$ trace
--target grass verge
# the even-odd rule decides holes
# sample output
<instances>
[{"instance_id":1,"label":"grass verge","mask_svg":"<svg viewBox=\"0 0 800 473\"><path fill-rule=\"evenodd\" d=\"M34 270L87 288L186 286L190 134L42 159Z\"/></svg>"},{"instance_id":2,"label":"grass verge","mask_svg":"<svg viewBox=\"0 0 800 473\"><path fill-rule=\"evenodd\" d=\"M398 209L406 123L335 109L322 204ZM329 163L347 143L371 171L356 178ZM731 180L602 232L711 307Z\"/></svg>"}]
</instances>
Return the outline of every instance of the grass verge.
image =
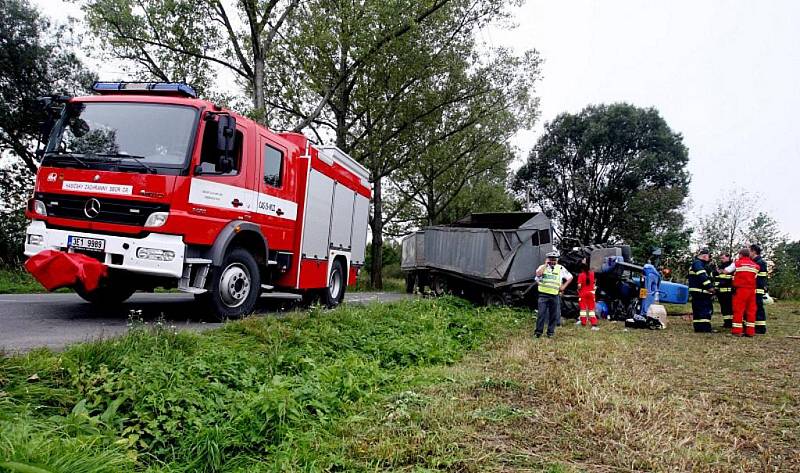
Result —
<instances>
[{"instance_id":1,"label":"grass verge","mask_svg":"<svg viewBox=\"0 0 800 473\"><path fill-rule=\"evenodd\" d=\"M667 331L625 330L621 323L602 322L599 333L569 324L559 329L554 340L533 339L527 329L495 341L490 349L468 356L463 362L442 369L442 376L449 381L421 390L402 402L399 410L388 404L365 416L365 422L343 425L342 437L349 439L350 453L388 469L411 470L431 458L448 459L431 467L467 471L633 472L639 471L800 471L800 329L800 303L785 302L768 306L769 334L752 339L734 338L724 331L711 334L693 334L690 321L671 316ZM713 324L722 325L718 312ZM374 416L382 416L383 422L373 422Z\"/></svg>"},{"instance_id":2,"label":"grass verge","mask_svg":"<svg viewBox=\"0 0 800 473\"><path fill-rule=\"evenodd\" d=\"M405 291L405 280L397 278L384 277L383 282L383 289L379 290L382 292L395 292L399 293ZM372 292L377 291L369 285L369 276L366 274L360 276L355 285L347 288L348 292Z\"/></svg>"},{"instance_id":3,"label":"grass verge","mask_svg":"<svg viewBox=\"0 0 800 473\"><path fill-rule=\"evenodd\" d=\"M0 269L0 294L10 293L12 294L38 293L47 292L28 272L21 269Z\"/></svg>"},{"instance_id":4,"label":"grass verge","mask_svg":"<svg viewBox=\"0 0 800 473\"><path fill-rule=\"evenodd\" d=\"M477 309L458 299L406 301L398 304L344 307L331 311L314 310L282 317L254 318L228 324L220 330L199 334L173 331L170 327L145 328L135 322L127 337L76 345L60 354L41 349L22 356L0 358L0 471L95 472L151 472L374 471L387 466L383 459L354 454L342 433L355 425L379 423L388 414L395 420L418 401L418 390L446 381L440 370L493 339L522 325L528 313L507 309ZM446 447L439 456L418 459L419 466L447 464L451 457Z\"/></svg>"}]
</instances>

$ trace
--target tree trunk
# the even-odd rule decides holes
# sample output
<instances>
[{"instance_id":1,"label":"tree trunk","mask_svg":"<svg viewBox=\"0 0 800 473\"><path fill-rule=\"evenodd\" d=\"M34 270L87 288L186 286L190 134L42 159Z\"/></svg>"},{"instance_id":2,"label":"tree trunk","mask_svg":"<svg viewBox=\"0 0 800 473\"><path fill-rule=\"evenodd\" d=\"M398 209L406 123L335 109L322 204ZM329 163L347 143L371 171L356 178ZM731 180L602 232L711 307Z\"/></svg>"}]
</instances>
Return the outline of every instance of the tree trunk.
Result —
<instances>
[{"instance_id":1,"label":"tree trunk","mask_svg":"<svg viewBox=\"0 0 800 473\"><path fill-rule=\"evenodd\" d=\"M258 116L262 117L262 121L266 123L266 108L264 86L265 62L264 56L257 53L254 56L254 65L253 102L255 109L259 112Z\"/></svg>"},{"instance_id":2,"label":"tree trunk","mask_svg":"<svg viewBox=\"0 0 800 473\"><path fill-rule=\"evenodd\" d=\"M382 248L383 244L382 237L383 226L382 209L381 178L377 178L373 184L373 200L374 216L370 224L372 232L372 236L371 255L372 259L370 271L370 278L371 286L375 289L383 289L382 272Z\"/></svg>"}]
</instances>

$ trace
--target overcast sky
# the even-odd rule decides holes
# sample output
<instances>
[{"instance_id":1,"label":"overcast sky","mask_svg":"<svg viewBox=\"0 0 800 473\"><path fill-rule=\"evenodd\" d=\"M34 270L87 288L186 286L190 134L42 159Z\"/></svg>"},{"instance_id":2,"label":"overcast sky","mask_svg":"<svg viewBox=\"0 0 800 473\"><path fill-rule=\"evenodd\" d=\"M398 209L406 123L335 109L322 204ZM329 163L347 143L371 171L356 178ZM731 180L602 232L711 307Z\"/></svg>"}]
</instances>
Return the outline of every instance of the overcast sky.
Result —
<instances>
[{"instance_id":1,"label":"overcast sky","mask_svg":"<svg viewBox=\"0 0 800 473\"><path fill-rule=\"evenodd\" d=\"M623 101L645 107L652 106L659 110L672 129L683 134L690 158L692 210L710 209L719 197L738 188L762 195L762 207L778 220L783 231L800 240L800 158L800 28L800 2L769 0L664 1L626 0L531 0L515 12L517 30L491 30L483 39L491 43L523 49L536 48L544 58L543 79L538 89L541 100L542 120L534 131L520 136L517 144L527 152L541 133L543 123L564 111L577 112L588 104Z\"/></svg>"},{"instance_id":2,"label":"overcast sky","mask_svg":"<svg viewBox=\"0 0 800 473\"><path fill-rule=\"evenodd\" d=\"M526 155L541 132L543 123L564 111L577 112L588 104L624 101L639 106L657 108L672 129L683 134L690 156L692 211L709 210L720 196L738 189L761 195L762 208L774 216L793 239L800 239L800 212L796 201L800 184L800 92L798 77L800 73L800 2L771 0L676 0L655 2L643 0L530 0L515 12L516 29L499 28L482 33L483 40L496 46L509 46L520 50L536 48L544 59L542 82L538 85L542 115L540 123L533 131L521 134L516 142ZM75 5L56 0L33 0L49 16L80 13Z\"/></svg>"}]
</instances>

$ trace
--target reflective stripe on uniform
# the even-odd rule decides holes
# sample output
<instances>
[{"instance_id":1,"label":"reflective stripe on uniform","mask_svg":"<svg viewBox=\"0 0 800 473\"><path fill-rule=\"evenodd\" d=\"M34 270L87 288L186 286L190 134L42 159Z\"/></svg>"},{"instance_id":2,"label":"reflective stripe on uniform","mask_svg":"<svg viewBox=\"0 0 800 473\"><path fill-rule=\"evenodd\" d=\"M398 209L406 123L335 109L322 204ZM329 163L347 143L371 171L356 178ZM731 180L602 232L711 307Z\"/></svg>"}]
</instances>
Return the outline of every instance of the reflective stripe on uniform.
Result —
<instances>
[{"instance_id":1,"label":"reflective stripe on uniform","mask_svg":"<svg viewBox=\"0 0 800 473\"><path fill-rule=\"evenodd\" d=\"M692 321L694 322L692 323L710 323L711 321L711 319L697 319Z\"/></svg>"},{"instance_id":2,"label":"reflective stripe on uniform","mask_svg":"<svg viewBox=\"0 0 800 473\"><path fill-rule=\"evenodd\" d=\"M757 326L767 326L766 321L756 321L755 324Z\"/></svg>"},{"instance_id":3,"label":"reflective stripe on uniform","mask_svg":"<svg viewBox=\"0 0 800 473\"><path fill-rule=\"evenodd\" d=\"M716 276L716 277L720 279L732 279L733 276L730 274L720 274Z\"/></svg>"},{"instance_id":4,"label":"reflective stripe on uniform","mask_svg":"<svg viewBox=\"0 0 800 473\"><path fill-rule=\"evenodd\" d=\"M759 272L758 271L757 276L762 277L767 277L768 273L766 272Z\"/></svg>"},{"instance_id":5,"label":"reflective stripe on uniform","mask_svg":"<svg viewBox=\"0 0 800 473\"><path fill-rule=\"evenodd\" d=\"M732 320L732 315L723 315L723 320Z\"/></svg>"},{"instance_id":6,"label":"reflective stripe on uniform","mask_svg":"<svg viewBox=\"0 0 800 473\"><path fill-rule=\"evenodd\" d=\"M707 274L706 270L695 271L691 271L691 269L688 274L690 275L694 275Z\"/></svg>"},{"instance_id":7,"label":"reflective stripe on uniform","mask_svg":"<svg viewBox=\"0 0 800 473\"><path fill-rule=\"evenodd\" d=\"M734 323L736 322L732 323L732 327L735 328L742 328L743 326L743 324L741 323Z\"/></svg>"},{"instance_id":8,"label":"reflective stripe on uniform","mask_svg":"<svg viewBox=\"0 0 800 473\"><path fill-rule=\"evenodd\" d=\"M703 281L703 285L711 285L711 281L707 279Z\"/></svg>"},{"instance_id":9,"label":"reflective stripe on uniform","mask_svg":"<svg viewBox=\"0 0 800 473\"><path fill-rule=\"evenodd\" d=\"M764 289L758 288L760 289L756 289L756 294L763 294L761 295L765 294L765 289Z\"/></svg>"},{"instance_id":10,"label":"reflective stripe on uniform","mask_svg":"<svg viewBox=\"0 0 800 473\"><path fill-rule=\"evenodd\" d=\"M755 274L758 274L758 270L755 268L748 266L741 266L736 268L736 271L751 272Z\"/></svg>"},{"instance_id":11,"label":"reflective stripe on uniform","mask_svg":"<svg viewBox=\"0 0 800 473\"><path fill-rule=\"evenodd\" d=\"M704 289L698 288L690 288L689 291L692 292L698 292L706 294L711 294L710 292Z\"/></svg>"},{"instance_id":12,"label":"reflective stripe on uniform","mask_svg":"<svg viewBox=\"0 0 800 473\"><path fill-rule=\"evenodd\" d=\"M720 290L718 291L723 292L731 292L732 290L732 288L728 287L723 287L718 289Z\"/></svg>"},{"instance_id":13,"label":"reflective stripe on uniform","mask_svg":"<svg viewBox=\"0 0 800 473\"><path fill-rule=\"evenodd\" d=\"M757 324L748 322L745 321L744 324L745 327L753 327Z\"/></svg>"}]
</instances>

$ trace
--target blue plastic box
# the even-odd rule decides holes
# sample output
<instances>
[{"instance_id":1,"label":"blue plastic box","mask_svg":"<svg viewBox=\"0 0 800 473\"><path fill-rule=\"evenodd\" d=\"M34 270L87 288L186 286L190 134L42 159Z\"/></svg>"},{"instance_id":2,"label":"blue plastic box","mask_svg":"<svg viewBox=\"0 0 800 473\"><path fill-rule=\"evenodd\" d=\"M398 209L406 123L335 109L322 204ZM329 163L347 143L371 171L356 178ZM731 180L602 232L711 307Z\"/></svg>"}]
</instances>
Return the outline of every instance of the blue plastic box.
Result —
<instances>
[{"instance_id":1,"label":"blue plastic box","mask_svg":"<svg viewBox=\"0 0 800 473\"><path fill-rule=\"evenodd\" d=\"M681 284L664 281L662 281L659 288L660 290L659 298L661 303L684 304L688 302L689 291L688 290L688 286Z\"/></svg>"}]
</instances>

